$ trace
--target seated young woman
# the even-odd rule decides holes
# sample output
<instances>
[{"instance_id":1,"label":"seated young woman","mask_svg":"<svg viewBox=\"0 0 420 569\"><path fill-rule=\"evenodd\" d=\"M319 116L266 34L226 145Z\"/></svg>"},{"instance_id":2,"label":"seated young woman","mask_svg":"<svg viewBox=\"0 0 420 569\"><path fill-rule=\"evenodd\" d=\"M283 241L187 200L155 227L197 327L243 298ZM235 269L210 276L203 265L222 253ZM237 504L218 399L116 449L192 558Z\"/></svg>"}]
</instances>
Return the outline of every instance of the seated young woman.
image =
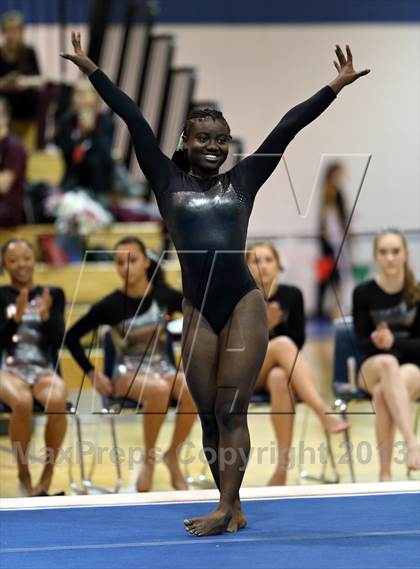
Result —
<instances>
[{"instance_id":1,"label":"seated young woman","mask_svg":"<svg viewBox=\"0 0 420 569\"><path fill-rule=\"evenodd\" d=\"M331 433L337 433L346 430L349 425L340 417L336 415L318 393L313 374L304 356L300 351L305 341L305 321L303 297L301 292L297 287L278 283L278 275L281 269L281 263L277 251L270 242L257 242L247 249L247 261L250 270L266 300L269 331L270 338L265 359L256 383L255 391L269 391L271 403L271 419L277 441L278 461L267 485L284 485L286 480L290 446L292 442L294 419L294 399L296 395L311 408L319 418L324 428Z\"/></svg>"},{"instance_id":2,"label":"seated young woman","mask_svg":"<svg viewBox=\"0 0 420 569\"><path fill-rule=\"evenodd\" d=\"M374 258L378 271L374 278L357 286L353 294L353 312L354 328L362 358L362 363L358 378L359 387L372 395L375 414L376 432L380 463L380 481L390 481L392 474L391 469L393 456L395 432L397 427L401 433L406 446L406 462L409 470L420 470L420 447L412 427L412 402L420 397L420 287L409 265L409 255L406 238L400 230L393 228L388 228L379 233L374 240ZM401 451L397 461L401 461Z\"/></svg>"},{"instance_id":3,"label":"seated young woman","mask_svg":"<svg viewBox=\"0 0 420 569\"><path fill-rule=\"evenodd\" d=\"M62 289L53 287L45 287L34 284L35 257L31 243L15 237L4 244L1 251L2 265L10 277L10 285L0 286L0 349L1 355L0 378L0 400L11 408L9 430L13 452L17 465L21 492L29 496L48 494L52 480L54 465L66 432L66 390L64 382L56 372L56 357L64 335L64 316L65 298ZM46 460L38 483L34 486L31 479L28 451L32 432L32 413L35 400L44 407L47 418L45 433Z\"/></svg>"},{"instance_id":4,"label":"seated young woman","mask_svg":"<svg viewBox=\"0 0 420 569\"><path fill-rule=\"evenodd\" d=\"M182 309L182 294L165 284L162 273L153 270L143 242L137 238L129 236L122 239L116 244L114 256L116 269L121 281L121 286L93 305L87 314L74 324L67 334L66 343L74 358L91 380L99 393L116 398L132 400L142 405L144 436L144 458L136 483L137 492L145 492L151 490L156 459L156 441L172 398L178 401L175 428L170 445L163 458L169 470L172 486L179 491L189 488L179 466L178 456L183 444L190 432L196 416L196 408L186 384L184 374L176 370L168 357L166 347L166 322L169 315ZM110 325L116 354L112 380L95 367L86 355L80 340L88 332L105 324Z\"/></svg>"}]
</instances>

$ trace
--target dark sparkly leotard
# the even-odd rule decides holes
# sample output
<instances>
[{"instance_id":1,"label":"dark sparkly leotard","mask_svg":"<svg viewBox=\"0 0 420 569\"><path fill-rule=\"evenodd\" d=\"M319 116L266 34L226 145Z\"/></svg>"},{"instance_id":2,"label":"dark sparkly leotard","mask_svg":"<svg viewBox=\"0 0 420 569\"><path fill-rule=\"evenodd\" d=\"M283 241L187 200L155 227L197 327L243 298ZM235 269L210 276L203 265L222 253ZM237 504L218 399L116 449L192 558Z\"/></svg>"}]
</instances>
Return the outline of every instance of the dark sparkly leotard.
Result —
<instances>
[{"instance_id":1,"label":"dark sparkly leotard","mask_svg":"<svg viewBox=\"0 0 420 569\"><path fill-rule=\"evenodd\" d=\"M290 110L282 119L255 153L245 158L227 173L207 178L200 178L184 173L160 149L152 130L134 102L113 84L101 70L97 69L88 77L104 100L126 123L129 128L138 161L156 196L158 207L166 224L180 259L184 295L203 315L217 334L223 329L239 300L248 292L257 287L247 267L244 253L249 219L257 191L269 177L279 162L286 147L298 132L322 113L336 97L334 91L327 85L309 99Z\"/></svg>"}]
</instances>

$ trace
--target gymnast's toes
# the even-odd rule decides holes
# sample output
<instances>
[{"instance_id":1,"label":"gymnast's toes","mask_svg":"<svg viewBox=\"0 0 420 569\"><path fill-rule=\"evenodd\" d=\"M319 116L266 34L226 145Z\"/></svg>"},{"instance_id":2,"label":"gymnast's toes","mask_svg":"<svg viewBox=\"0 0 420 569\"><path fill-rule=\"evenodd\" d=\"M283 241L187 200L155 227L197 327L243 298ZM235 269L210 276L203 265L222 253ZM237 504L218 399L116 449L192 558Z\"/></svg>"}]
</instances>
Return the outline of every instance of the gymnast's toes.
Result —
<instances>
[{"instance_id":1,"label":"gymnast's toes","mask_svg":"<svg viewBox=\"0 0 420 569\"><path fill-rule=\"evenodd\" d=\"M191 520L193 523L187 527L187 531L192 534L200 537L204 536L217 535L225 532L232 518L232 512L224 513L216 511L201 518Z\"/></svg>"},{"instance_id":2,"label":"gymnast's toes","mask_svg":"<svg viewBox=\"0 0 420 569\"><path fill-rule=\"evenodd\" d=\"M184 525L189 527L190 526L191 526L198 521L202 519L201 516L200 518L184 519Z\"/></svg>"}]
</instances>

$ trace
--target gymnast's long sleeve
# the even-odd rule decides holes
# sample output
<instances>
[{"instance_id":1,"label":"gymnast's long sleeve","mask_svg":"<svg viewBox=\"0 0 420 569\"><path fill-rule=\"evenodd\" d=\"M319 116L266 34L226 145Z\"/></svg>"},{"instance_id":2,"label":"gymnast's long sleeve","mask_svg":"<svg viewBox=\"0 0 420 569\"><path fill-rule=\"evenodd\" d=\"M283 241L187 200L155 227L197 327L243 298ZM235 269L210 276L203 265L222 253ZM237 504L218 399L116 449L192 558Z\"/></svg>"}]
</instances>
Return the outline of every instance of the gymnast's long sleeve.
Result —
<instances>
[{"instance_id":1,"label":"gymnast's long sleeve","mask_svg":"<svg viewBox=\"0 0 420 569\"><path fill-rule=\"evenodd\" d=\"M89 77L92 84L102 98L113 111L122 118L127 125L132 139L138 162L143 172L156 194L163 191L168 185L172 170L176 167L172 161L161 151L157 140L150 126L133 100L122 91L98 68Z\"/></svg>"},{"instance_id":2,"label":"gymnast's long sleeve","mask_svg":"<svg viewBox=\"0 0 420 569\"><path fill-rule=\"evenodd\" d=\"M256 151L256 152L242 160L234 169L242 180L242 186L250 197L254 198L258 190L265 182L277 166L287 146L298 132L313 121L329 107L337 96L331 87L325 86L311 97L288 111Z\"/></svg>"}]
</instances>

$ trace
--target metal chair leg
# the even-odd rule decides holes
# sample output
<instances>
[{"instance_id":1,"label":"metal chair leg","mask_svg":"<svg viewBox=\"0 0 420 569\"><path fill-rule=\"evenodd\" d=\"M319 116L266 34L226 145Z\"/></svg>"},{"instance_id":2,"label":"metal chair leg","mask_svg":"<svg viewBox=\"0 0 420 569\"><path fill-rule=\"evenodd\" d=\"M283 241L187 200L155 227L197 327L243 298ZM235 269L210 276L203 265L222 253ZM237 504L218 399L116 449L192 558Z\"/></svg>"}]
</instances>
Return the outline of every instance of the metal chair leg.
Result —
<instances>
[{"instance_id":1,"label":"metal chair leg","mask_svg":"<svg viewBox=\"0 0 420 569\"><path fill-rule=\"evenodd\" d=\"M325 437L327 449L327 460L324 461L322 465L321 473L317 475L311 473L304 469L300 470L299 475L300 480L307 480L321 483L322 484L335 484L340 481L340 477L337 468L334 455L331 444L330 434L325 432ZM327 472L328 465L330 465L332 470L332 477L328 477Z\"/></svg>"},{"instance_id":2,"label":"metal chair leg","mask_svg":"<svg viewBox=\"0 0 420 569\"><path fill-rule=\"evenodd\" d=\"M189 467L189 460L190 450L188 446L187 460L185 460L185 465L184 472L186 481L189 486L195 487L203 489L212 489L216 488L214 481L208 478L206 474L207 470L207 465L203 464L201 471L197 478L194 478L190 472Z\"/></svg>"},{"instance_id":3,"label":"metal chair leg","mask_svg":"<svg viewBox=\"0 0 420 569\"><path fill-rule=\"evenodd\" d=\"M346 447L348 459L351 482L354 483L356 482L356 478L354 465L353 452L353 445L350 438L349 428L343 433L344 435L345 445ZM347 415L344 411L342 414L344 420L347 420Z\"/></svg>"},{"instance_id":4,"label":"metal chair leg","mask_svg":"<svg viewBox=\"0 0 420 569\"><path fill-rule=\"evenodd\" d=\"M79 416L75 410L72 414L74 418L74 428L76 431L76 442L74 446L74 437L71 433L71 445L76 449L76 460L78 459L79 464L80 486L73 477L73 464L71 460L69 463L69 468L68 470L70 487L72 492L78 494L88 494L87 490L84 484L85 476L85 469L83 452L82 447L82 428ZM71 429L70 433L74 432Z\"/></svg>"},{"instance_id":5,"label":"metal chair leg","mask_svg":"<svg viewBox=\"0 0 420 569\"><path fill-rule=\"evenodd\" d=\"M115 423L115 414L111 412L109 416L110 418L111 433L113 448L115 449L116 455L115 468L116 466L116 479L115 483L114 492L117 493L120 491L122 484L121 460L121 458L118 452L118 447L116 430Z\"/></svg>"},{"instance_id":6,"label":"metal chair leg","mask_svg":"<svg viewBox=\"0 0 420 569\"><path fill-rule=\"evenodd\" d=\"M353 453L353 446L351 441L349 429L347 429L343 434L349 467L351 482L354 483L356 482L356 478L354 466ZM334 404L334 408L341 413L343 420L347 421L347 412L348 406L346 401L339 399L337 399Z\"/></svg>"},{"instance_id":7,"label":"metal chair leg","mask_svg":"<svg viewBox=\"0 0 420 569\"><path fill-rule=\"evenodd\" d=\"M92 492L105 493L117 493L120 491L122 484L121 459L118 450L117 438L115 424L115 414L103 409L102 414L108 416L110 421L112 444L116 454L115 466L116 470L116 476L114 488L108 488L96 485L92 482L97 463L97 458L94 452L89 471L87 474L83 450L83 443L82 424L79 416L75 413L75 418L77 438L77 444L76 449L80 467L80 485L75 481L73 476L72 465L69 465L69 472L70 486L73 492L79 494L88 494Z\"/></svg>"},{"instance_id":8,"label":"metal chair leg","mask_svg":"<svg viewBox=\"0 0 420 569\"><path fill-rule=\"evenodd\" d=\"M331 437L330 433L326 432L325 432L327 444L328 455L332 469L334 474L334 478L331 480L326 480L326 483L339 483L340 479L340 477L337 468L333 451L331 443Z\"/></svg>"},{"instance_id":9,"label":"metal chair leg","mask_svg":"<svg viewBox=\"0 0 420 569\"><path fill-rule=\"evenodd\" d=\"M321 473L317 475L309 472L307 470L301 469L299 473L299 480L308 480L325 484L331 484L338 483L340 478L337 469L335 459L332 448L330 436L328 432L324 430L327 450L327 459L323 461ZM303 421L300 439L301 441L305 441L308 425L309 409L306 407L304 421ZM330 463L333 473L333 478L328 478L327 473L327 468Z\"/></svg>"},{"instance_id":10,"label":"metal chair leg","mask_svg":"<svg viewBox=\"0 0 420 569\"><path fill-rule=\"evenodd\" d=\"M88 476L83 479L82 485L86 489L86 493L93 491L106 494L118 493L122 485L121 462L121 458L118 452L118 448L115 424L115 413L104 408L99 417L106 416L110 419L111 436L113 448L116 455L115 465L116 471L116 475L114 487L110 488L96 485L92 482L97 463L97 459L95 453L92 459L91 466Z\"/></svg>"}]
</instances>

